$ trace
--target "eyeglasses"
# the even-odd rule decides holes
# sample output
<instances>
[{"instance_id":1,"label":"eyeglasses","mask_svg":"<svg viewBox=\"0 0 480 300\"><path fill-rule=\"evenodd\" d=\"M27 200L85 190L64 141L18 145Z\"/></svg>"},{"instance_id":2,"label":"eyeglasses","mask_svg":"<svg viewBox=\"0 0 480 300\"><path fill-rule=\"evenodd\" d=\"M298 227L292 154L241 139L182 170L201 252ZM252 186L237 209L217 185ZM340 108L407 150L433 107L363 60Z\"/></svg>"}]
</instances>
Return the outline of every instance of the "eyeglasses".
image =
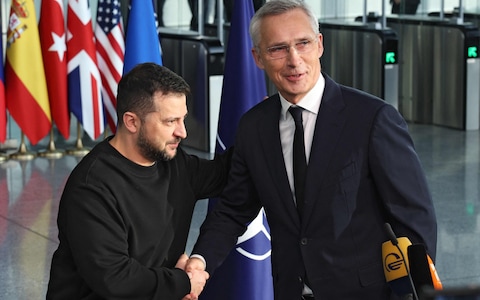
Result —
<instances>
[{"instance_id":1,"label":"eyeglasses","mask_svg":"<svg viewBox=\"0 0 480 300\"><path fill-rule=\"evenodd\" d=\"M286 57L292 47L295 48L295 49L298 54L302 54L307 53L314 49L316 39L306 39L300 41L296 43L292 46L288 45L278 45L266 48L266 51L268 55L271 59L280 59Z\"/></svg>"}]
</instances>

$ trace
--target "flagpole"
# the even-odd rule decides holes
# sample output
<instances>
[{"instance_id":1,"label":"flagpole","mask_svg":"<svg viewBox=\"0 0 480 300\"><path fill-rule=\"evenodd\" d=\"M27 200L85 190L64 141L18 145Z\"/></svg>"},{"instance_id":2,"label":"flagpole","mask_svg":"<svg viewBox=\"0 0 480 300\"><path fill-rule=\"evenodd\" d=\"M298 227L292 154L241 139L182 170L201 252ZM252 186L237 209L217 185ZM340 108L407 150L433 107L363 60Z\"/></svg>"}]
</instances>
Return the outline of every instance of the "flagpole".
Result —
<instances>
[{"instance_id":1,"label":"flagpole","mask_svg":"<svg viewBox=\"0 0 480 300\"><path fill-rule=\"evenodd\" d=\"M54 141L54 132L53 125L50 131L50 136L48 148L47 150L39 152L38 155L38 156L47 158L52 159L58 159L64 156L64 152L57 150L56 149Z\"/></svg>"},{"instance_id":2,"label":"flagpole","mask_svg":"<svg viewBox=\"0 0 480 300\"><path fill-rule=\"evenodd\" d=\"M79 121L77 119L77 136L76 145L74 149L67 149L66 153L69 155L77 156L79 157L84 156L90 151L89 149L84 147L81 139L82 135L81 125Z\"/></svg>"},{"instance_id":3,"label":"flagpole","mask_svg":"<svg viewBox=\"0 0 480 300\"><path fill-rule=\"evenodd\" d=\"M21 131L21 142L19 148L20 149L16 152L9 155L11 156L8 156L12 159L23 161L31 160L35 158L37 154L27 151L25 141L25 137L23 131Z\"/></svg>"},{"instance_id":4,"label":"flagpole","mask_svg":"<svg viewBox=\"0 0 480 300\"><path fill-rule=\"evenodd\" d=\"M0 153L0 163L4 162L4 161L8 160L8 155L5 153L6 154Z\"/></svg>"}]
</instances>

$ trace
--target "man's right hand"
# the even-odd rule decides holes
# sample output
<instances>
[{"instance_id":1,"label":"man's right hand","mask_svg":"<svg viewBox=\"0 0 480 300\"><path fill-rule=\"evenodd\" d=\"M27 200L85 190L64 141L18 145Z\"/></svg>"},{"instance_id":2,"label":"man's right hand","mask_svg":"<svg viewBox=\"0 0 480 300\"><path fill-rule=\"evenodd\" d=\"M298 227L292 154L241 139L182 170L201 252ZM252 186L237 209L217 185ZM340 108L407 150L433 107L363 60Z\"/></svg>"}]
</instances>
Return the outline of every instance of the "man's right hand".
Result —
<instances>
[{"instance_id":1,"label":"man's right hand","mask_svg":"<svg viewBox=\"0 0 480 300\"><path fill-rule=\"evenodd\" d=\"M184 256L181 257L182 263L177 263L178 267L182 265L186 267L184 268L190 279L191 286L191 290L190 294L185 296L184 300L196 300L200 294L203 290L207 280L209 279L209 273L205 271L205 266L202 260L195 258L189 258L185 265Z\"/></svg>"}]
</instances>

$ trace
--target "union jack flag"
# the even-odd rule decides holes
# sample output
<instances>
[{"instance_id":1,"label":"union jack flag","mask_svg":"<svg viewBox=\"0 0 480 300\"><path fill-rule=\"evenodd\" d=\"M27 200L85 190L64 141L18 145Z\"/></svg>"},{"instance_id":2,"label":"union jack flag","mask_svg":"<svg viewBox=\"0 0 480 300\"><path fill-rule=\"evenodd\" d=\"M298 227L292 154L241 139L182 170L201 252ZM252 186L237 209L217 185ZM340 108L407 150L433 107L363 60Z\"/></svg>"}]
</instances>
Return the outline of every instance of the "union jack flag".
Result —
<instances>
[{"instance_id":1,"label":"union jack flag","mask_svg":"<svg viewBox=\"0 0 480 300\"><path fill-rule=\"evenodd\" d=\"M95 39L93 33L91 14L88 0L68 0L67 25L68 30L67 41L67 50L68 88L70 110L81 124L86 132L94 141L100 136L104 129L104 117L103 106L101 96L101 77L97 65Z\"/></svg>"},{"instance_id":2,"label":"union jack flag","mask_svg":"<svg viewBox=\"0 0 480 300\"><path fill-rule=\"evenodd\" d=\"M122 75L123 70L125 46L124 37L124 33L121 14L120 4L120 0L99 0L97 12L97 24L95 31L98 66L101 75L102 83L102 97L106 115L107 122L112 132L115 133L117 121L116 110L116 103L117 87Z\"/></svg>"}]
</instances>

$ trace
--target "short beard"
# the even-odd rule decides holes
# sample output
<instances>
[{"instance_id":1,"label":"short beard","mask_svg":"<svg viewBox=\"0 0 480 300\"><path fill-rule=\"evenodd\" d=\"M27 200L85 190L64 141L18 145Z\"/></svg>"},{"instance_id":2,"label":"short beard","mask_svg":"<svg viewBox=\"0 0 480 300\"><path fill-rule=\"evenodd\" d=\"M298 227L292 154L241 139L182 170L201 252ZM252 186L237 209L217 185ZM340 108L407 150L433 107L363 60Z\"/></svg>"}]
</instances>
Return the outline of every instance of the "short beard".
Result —
<instances>
[{"instance_id":1,"label":"short beard","mask_svg":"<svg viewBox=\"0 0 480 300\"><path fill-rule=\"evenodd\" d=\"M168 155L167 151L165 149L163 150L159 150L153 145L152 145L146 137L143 128L141 128L139 133L137 143L137 145L142 155L148 159L155 161L168 161L172 159L175 155L172 156Z\"/></svg>"}]
</instances>

